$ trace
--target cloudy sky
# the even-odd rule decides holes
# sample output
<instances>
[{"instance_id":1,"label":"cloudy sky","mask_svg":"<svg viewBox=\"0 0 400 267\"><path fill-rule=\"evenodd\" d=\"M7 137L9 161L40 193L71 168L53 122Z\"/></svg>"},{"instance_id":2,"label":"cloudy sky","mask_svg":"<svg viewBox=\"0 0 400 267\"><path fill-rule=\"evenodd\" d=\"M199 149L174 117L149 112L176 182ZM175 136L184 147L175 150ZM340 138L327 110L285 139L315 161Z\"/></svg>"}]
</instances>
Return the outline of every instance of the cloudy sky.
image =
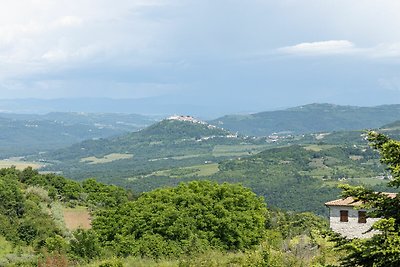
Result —
<instances>
[{"instance_id":1,"label":"cloudy sky","mask_svg":"<svg viewBox=\"0 0 400 267\"><path fill-rule=\"evenodd\" d=\"M317 102L358 105L372 105L400 103L400 0L278 0L113 0L0 0L0 98L69 98L86 97L141 98L155 97L160 100L218 108L223 112L259 111Z\"/></svg>"}]
</instances>

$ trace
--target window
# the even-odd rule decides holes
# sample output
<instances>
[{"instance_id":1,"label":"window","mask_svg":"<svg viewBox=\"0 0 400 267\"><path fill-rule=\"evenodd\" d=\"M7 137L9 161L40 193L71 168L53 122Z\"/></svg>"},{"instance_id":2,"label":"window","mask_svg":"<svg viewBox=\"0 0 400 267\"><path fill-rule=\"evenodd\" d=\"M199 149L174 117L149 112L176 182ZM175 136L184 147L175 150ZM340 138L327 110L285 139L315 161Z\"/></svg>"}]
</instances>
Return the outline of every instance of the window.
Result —
<instances>
[{"instance_id":1,"label":"window","mask_svg":"<svg viewBox=\"0 0 400 267\"><path fill-rule=\"evenodd\" d=\"M358 223L366 223L367 218L366 213L366 211L358 211Z\"/></svg>"},{"instance_id":2,"label":"window","mask_svg":"<svg viewBox=\"0 0 400 267\"><path fill-rule=\"evenodd\" d=\"M348 211L346 210L341 210L340 213L340 222L348 222Z\"/></svg>"}]
</instances>

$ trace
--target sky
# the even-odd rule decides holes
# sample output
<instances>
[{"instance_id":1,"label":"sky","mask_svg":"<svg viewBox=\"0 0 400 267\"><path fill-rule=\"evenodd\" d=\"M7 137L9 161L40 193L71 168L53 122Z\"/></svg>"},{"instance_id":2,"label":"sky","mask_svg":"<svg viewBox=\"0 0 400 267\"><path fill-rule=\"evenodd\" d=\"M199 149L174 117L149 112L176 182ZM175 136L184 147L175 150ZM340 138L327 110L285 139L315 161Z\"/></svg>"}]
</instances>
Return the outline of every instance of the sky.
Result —
<instances>
[{"instance_id":1,"label":"sky","mask_svg":"<svg viewBox=\"0 0 400 267\"><path fill-rule=\"evenodd\" d=\"M87 0L0 0L0 99L29 98L47 99L92 97L122 99L158 99L154 103L164 102L178 105L193 106L228 113L254 112L313 103L328 103L365 106L400 103L400 0L281 0L277 1L259 0Z\"/></svg>"}]
</instances>

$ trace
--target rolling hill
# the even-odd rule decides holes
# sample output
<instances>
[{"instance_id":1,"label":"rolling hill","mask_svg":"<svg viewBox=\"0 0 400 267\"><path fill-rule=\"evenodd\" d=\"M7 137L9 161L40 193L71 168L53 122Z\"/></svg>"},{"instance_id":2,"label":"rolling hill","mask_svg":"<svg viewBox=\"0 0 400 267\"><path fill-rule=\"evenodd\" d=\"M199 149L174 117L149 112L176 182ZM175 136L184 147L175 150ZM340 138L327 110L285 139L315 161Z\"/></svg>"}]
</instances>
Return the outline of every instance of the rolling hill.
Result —
<instances>
[{"instance_id":1,"label":"rolling hill","mask_svg":"<svg viewBox=\"0 0 400 267\"><path fill-rule=\"evenodd\" d=\"M62 171L66 176L79 179L94 176L111 183L110 177L126 178L141 173L147 173L168 168L195 165L243 155L247 155L261 151L270 145L265 138L247 138L237 135L204 122L196 120L190 117L171 117L148 127L140 131L121 135L116 137L84 141L62 149L40 155L35 159L46 163L45 171Z\"/></svg>"},{"instance_id":2,"label":"rolling hill","mask_svg":"<svg viewBox=\"0 0 400 267\"><path fill-rule=\"evenodd\" d=\"M383 125L400 119L400 105L387 105L372 107L343 106L328 104L311 104L282 110L243 115L228 115L209 122L213 124L229 130L243 134L255 136L265 136L279 132L289 132L293 134L300 134L318 132L327 132L349 130L355 130L377 128Z\"/></svg>"},{"instance_id":3,"label":"rolling hill","mask_svg":"<svg viewBox=\"0 0 400 267\"><path fill-rule=\"evenodd\" d=\"M155 122L151 118L139 115L117 114L66 113L51 113L43 115L33 115L2 113L0 116L0 156L3 157L27 155L33 153L60 148L88 139L102 138L138 130Z\"/></svg>"},{"instance_id":4,"label":"rolling hill","mask_svg":"<svg viewBox=\"0 0 400 267\"><path fill-rule=\"evenodd\" d=\"M211 180L220 182L239 183L250 188L259 195L263 196L270 205L287 210L302 211L310 211L326 216L327 209L322 204L327 201L338 197L340 191L336 186L341 183L364 184L377 189L384 188L388 179L387 173L380 163L377 153L363 146L329 145L299 145L271 148L254 155L221 161L220 163L198 165L187 167L173 168L144 175L139 175L126 179L126 186L138 192L151 190L158 187L175 185L179 183L194 180Z\"/></svg>"},{"instance_id":5,"label":"rolling hill","mask_svg":"<svg viewBox=\"0 0 400 267\"><path fill-rule=\"evenodd\" d=\"M386 171L379 162L378 155L368 147L364 131L342 131L312 134L306 134L296 138L279 140L268 144L268 138L243 137L203 122L184 117L172 118L152 125L140 131L106 139L84 141L64 149L40 155L41 159L48 165L42 170L53 171L61 171L64 175L77 179L95 177L104 182L117 184L129 188L138 193L151 190L159 187L175 185L183 181L207 179L222 182L231 182L240 183L251 188L258 194L264 196L270 205L289 210L302 211L311 211L325 215L326 209L321 203L338 196L339 192L337 185L343 181L355 184L365 184L381 189L388 179ZM386 133L394 133L389 128Z\"/></svg>"},{"instance_id":6,"label":"rolling hill","mask_svg":"<svg viewBox=\"0 0 400 267\"><path fill-rule=\"evenodd\" d=\"M342 181L358 184L367 184L374 187L382 186L386 182L385 178L386 172L379 162L378 155L369 148L364 136L366 132L359 130L311 133L298 136L288 135L284 138L272 139L265 137L250 137L242 136L190 117L176 116L161 121L139 131L121 135L116 137L87 140L65 148L41 154L35 158L46 165L41 171L57 171L68 177L80 180L89 177L94 177L104 182L118 184L129 188L138 193L164 186L175 185L182 181L207 179L222 182L239 182L251 188L260 195L264 196L271 205L281 208L298 211L313 211L323 215L326 210L321 204L326 200L337 197L339 191L336 186ZM398 136L397 122L383 126L380 130L390 135ZM307 199L307 207L301 200Z\"/></svg>"}]
</instances>

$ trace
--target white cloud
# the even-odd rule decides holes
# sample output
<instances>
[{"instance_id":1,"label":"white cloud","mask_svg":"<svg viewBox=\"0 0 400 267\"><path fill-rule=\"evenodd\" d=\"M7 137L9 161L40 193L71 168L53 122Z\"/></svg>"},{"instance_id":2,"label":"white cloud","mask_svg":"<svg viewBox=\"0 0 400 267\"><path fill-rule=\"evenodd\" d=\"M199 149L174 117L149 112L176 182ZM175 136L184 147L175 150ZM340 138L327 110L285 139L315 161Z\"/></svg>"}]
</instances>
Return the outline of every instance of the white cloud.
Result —
<instances>
[{"instance_id":1,"label":"white cloud","mask_svg":"<svg viewBox=\"0 0 400 267\"><path fill-rule=\"evenodd\" d=\"M370 54L371 58L384 59L399 59L400 57L400 42L395 42L397 43L384 43L380 44L373 48L369 50L371 50Z\"/></svg>"},{"instance_id":2,"label":"white cloud","mask_svg":"<svg viewBox=\"0 0 400 267\"><path fill-rule=\"evenodd\" d=\"M66 96L74 86L87 91L103 87L113 94L112 90L129 91L135 87L138 80L150 84L137 89L145 91L157 84L166 82L196 84L204 81L219 81L221 74L213 80L206 77L206 73L218 74L221 69L223 73L241 73L249 69L256 71L275 67L273 60L286 60L295 67L295 56L335 56L344 57L348 60L368 59L373 63L386 63L394 59L400 62L400 38L398 12L400 5L399 0L365 1L328 0L239 1L153 0L82 0L78 1L64 0L24 0L10 1L0 0L2 5L0 11L0 86L28 92L41 89L40 80L49 85L48 90L65 90ZM225 79L223 84L227 87L236 79ZM286 77L287 67L278 76ZM83 79L85 86L79 87ZM216 68L221 63L223 68ZM101 77L101 82L95 83Z\"/></svg>"},{"instance_id":3,"label":"white cloud","mask_svg":"<svg viewBox=\"0 0 400 267\"><path fill-rule=\"evenodd\" d=\"M356 55L360 57L372 60L377 60L381 61L390 60L398 61L400 58L400 42L388 43L382 43L375 46L367 47L362 48L355 46L353 42L346 40L332 40L328 41L322 41L305 43L301 43L291 46L282 47L277 49L279 53L292 55L311 56L345 55Z\"/></svg>"},{"instance_id":4,"label":"white cloud","mask_svg":"<svg viewBox=\"0 0 400 267\"><path fill-rule=\"evenodd\" d=\"M77 26L81 25L83 21L81 18L73 16L64 16L55 21L54 25L57 27L57 26L64 27L70 27Z\"/></svg>"},{"instance_id":5,"label":"white cloud","mask_svg":"<svg viewBox=\"0 0 400 267\"><path fill-rule=\"evenodd\" d=\"M338 54L351 53L356 51L355 46L353 43L347 40L328 40L330 41L309 42L301 43L291 46L283 47L278 49L279 52L283 53L299 55L321 55Z\"/></svg>"},{"instance_id":6,"label":"white cloud","mask_svg":"<svg viewBox=\"0 0 400 267\"><path fill-rule=\"evenodd\" d=\"M18 1L12 1L2 5L0 12L0 79L12 79L16 76L32 75L36 73L50 72L64 68L78 68L86 64L110 60L121 60L133 63L144 62L160 55L152 52L161 50L163 44L157 39L164 34L165 27L162 22L155 21L140 13L147 9L160 8L165 4L160 0L122 0L111 3L105 0L83 0L78 3L72 1L62 0L22 0Z\"/></svg>"}]
</instances>

